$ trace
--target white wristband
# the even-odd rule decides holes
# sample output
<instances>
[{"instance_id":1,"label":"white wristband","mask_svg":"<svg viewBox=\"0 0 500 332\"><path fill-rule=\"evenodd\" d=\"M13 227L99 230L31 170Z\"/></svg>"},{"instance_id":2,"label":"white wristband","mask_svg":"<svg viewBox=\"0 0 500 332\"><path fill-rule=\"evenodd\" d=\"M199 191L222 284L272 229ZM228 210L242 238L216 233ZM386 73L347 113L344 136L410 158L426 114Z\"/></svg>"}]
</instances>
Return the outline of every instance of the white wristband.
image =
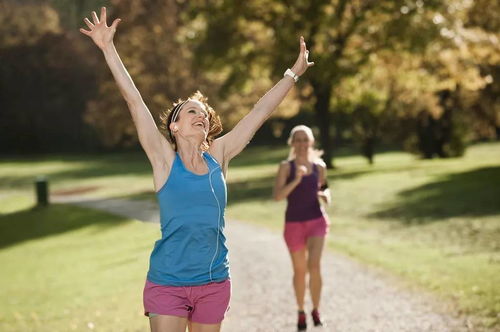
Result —
<instances>
[{"instance_id":1,"label":"white wristband","mask_svg":"<svg viewBox=\"0 0 500 332\"><path fill-rule=\"evenodd\" d=\"M293 78L295 82L297 82L299 78L299 76L295 74L292 70L288 68L285 72L284 75L285 76L289 76Z\"/></svg>"}]
</instances>

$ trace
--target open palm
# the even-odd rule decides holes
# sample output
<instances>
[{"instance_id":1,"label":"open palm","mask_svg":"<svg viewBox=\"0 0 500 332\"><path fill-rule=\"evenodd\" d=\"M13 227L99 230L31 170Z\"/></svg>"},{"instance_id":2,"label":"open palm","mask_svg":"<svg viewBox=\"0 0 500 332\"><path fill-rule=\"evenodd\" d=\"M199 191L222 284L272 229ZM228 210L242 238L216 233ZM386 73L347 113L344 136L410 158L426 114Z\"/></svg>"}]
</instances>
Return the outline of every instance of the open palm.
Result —
<instances>
[{"instance_id":1,"label":"open palm","mask_svg":"<svg viewBox=\"0 0 500 332\"><path fill-rule=\"evenodd\" d=\"M300 50L299 55L293 67L292 66L292 70L296 75L300 76L310 67L314 65L314 62L309 62L308 58L309 54L309 50L307 50L306 44L303 37L301 35L300 40Z\"/></svg>"},{"instance_id":2,"label":"open palm","mask_svg":"<svg viewBox=\"0 0 500 332\"><path fill-rule=\"evenodd\" d=\"M115 19L112 24L112 25L108 27L106 21L106 8L102 6L101 11L99 19L95 11L92 12L93 23L87 18L84 19L84 21L90 30L90 31L81 28L80 32L90 37L99 48L103 49L112 43L116 28L121 19Z\"/></svg>"}]
</instances>

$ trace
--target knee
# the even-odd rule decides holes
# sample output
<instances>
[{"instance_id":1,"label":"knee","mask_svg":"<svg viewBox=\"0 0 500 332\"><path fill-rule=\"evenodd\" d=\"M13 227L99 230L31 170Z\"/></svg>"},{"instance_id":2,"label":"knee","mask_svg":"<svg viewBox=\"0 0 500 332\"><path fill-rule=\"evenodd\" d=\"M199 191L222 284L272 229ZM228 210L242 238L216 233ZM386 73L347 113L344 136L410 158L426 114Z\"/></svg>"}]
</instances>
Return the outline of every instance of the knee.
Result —
<instances>
[{"instance_id":1,"label":"knee","mask_svg":"<svg viewBox=\"0 0 500 332\"><path fill-rule=\"evenodd\" d=\"M319 274L321 270L319 262L313 262L315 263L310 263L308 264L308 268L311 274Z\"/></svg>"},{"instance_id":2,"label":"knee","mask_svg":"<svg viewBox=\"0 0 500 332\"><path fill-rule=\"evenodd\" d=\"M294 270L294 277L305 277L305 276L307 272L307 267L303 266L304 267L295 267Z\"/></svg>"}]
</instances>

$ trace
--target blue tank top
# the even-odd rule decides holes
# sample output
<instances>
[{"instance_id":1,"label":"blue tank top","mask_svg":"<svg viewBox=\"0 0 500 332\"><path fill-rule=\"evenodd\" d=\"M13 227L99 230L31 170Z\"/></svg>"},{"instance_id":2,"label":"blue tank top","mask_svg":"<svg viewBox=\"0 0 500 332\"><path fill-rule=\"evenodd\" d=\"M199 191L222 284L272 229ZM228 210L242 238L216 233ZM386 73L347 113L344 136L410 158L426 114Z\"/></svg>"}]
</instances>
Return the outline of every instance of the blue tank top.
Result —
<instances>
[{"instance_id":1,"label":"blue tank top","mask_svg":"<svg viewBox=\"0 0 500 332\"><path fill-rule=\"evenodd\" d=\"M203 157L207 164L209 171L204 175L196 175L185 168L180 157L177 152L173 163L170 174L166 182L157 193L157 197L160 209L161 239L156 242L150 257L150 265L147 277L149 281L162 285L177 286L193 286L222 281L229 278L229 266L227 254L226 239L224 235L224 213L227 200L226 191L226 183L220 165L209 153L204 152Z\"/></svg>"}]
</instances>

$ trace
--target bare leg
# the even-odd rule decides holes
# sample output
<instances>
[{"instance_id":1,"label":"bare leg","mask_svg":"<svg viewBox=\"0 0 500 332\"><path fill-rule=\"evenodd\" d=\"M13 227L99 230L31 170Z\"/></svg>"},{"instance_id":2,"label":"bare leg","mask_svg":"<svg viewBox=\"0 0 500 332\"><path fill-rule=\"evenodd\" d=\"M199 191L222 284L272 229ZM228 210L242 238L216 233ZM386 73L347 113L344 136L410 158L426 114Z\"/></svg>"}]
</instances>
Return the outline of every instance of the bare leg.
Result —
<instances>
[{"instance_id":1,"label":"bare leg","mask_svg":"<svg viewBox=\"0 0 500 332\"><path fill-rule=\"evenodd\" d=\"M307 264L307 255L306 248L296 251L290 253L292 261L294 273L293 278L293 284L297 303L299 311L304 309L304 301L306 284Z\"/></svg>"},{"instance_id":2,"label":"bare leg","mask_svg":"<svg viewBox=\"0 0 500 332\"><path fill-rule=\"evenodd\" d=\"M319 309L322 285L322 279L320 266L320 262L324 246L325 241L325 237L310 237L307 244L309 253L307 264L310 275L309 285L311 297L314 309Z\"/></svg>"},{"instance_id":3,"label":"bare leg","mask_svg":"<svg viewBox=\"0 0 500 332\"><path fill-rule=\"evenodd\" d=\"M221 323L217 324L203 324L194 322L190 322L190 332L219 332L221 328Z\"/></svg>"},{"instance_id":4,"label":"bare leg","mask_svg":"<svg viewBox=\"0 0 500 332\"><path fill-rule=\"evenodd\" d=\"M167 315L156 315L150 318L150 322L151 332L186 332L187 318Z\"/></svg>"}]
</instances>

